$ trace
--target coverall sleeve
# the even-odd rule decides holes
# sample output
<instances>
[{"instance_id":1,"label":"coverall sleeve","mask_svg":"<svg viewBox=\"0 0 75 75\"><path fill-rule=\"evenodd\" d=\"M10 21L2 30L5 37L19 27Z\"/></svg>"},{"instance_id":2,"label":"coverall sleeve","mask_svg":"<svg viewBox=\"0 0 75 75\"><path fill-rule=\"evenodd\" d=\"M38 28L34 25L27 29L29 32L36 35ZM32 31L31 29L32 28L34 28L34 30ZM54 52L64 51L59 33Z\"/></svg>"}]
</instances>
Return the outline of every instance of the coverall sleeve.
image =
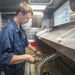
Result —
<instances>
[{"instance_id":1,"label":"coverall sleeve","mask_svg":"<svg viewBox=\"0 0 75 75\"><path fill-rule=\"evenodd\" d=\"M3 32L2 30L0 41L1 42L0 45L0 65L7 65L10 61L12 58L14 54L12 50L13 48L13 37L12 32L8 30L4 30Z\"/></svg>"}]
</instances>

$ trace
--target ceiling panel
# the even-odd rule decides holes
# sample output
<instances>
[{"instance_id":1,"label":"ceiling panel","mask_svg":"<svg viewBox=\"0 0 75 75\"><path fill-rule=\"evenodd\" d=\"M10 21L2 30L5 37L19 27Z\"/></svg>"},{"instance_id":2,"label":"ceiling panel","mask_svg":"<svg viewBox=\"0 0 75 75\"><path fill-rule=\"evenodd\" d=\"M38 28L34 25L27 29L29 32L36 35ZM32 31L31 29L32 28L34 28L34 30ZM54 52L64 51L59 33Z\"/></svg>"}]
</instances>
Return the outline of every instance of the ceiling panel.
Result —
<instances>
[{"instance_id":1,"label":"ceiling panel","mask_svg":"<svg viewBox=\"0 0 75 75\"><path fill-rule=\"evenodd\" d=\"M28 0L0 0L0 12L15 12L18 5L22 2L28 2Z\"/></svg>"},{"instance_id":2,"label":"ceiling panel","mask_svg":"<svg viewBox=\"0 0 75 75\"><path fill-rule=\"evenodd\" d=\"M37 4L35 3L40 3L38 4L43 3L47 3L51 1L51 0L4 0L0 0L0 12L15 12L17 7L21 2L25 2L29 3L29 1L32 1L30 2ZM52 0L53 1L50 5L49 3L48 5L44 11L46 11L43 13L47 13L45 14L50 13L51 13L57 8L59 4L61 4L66 0Z\"/></svg>"}]
</instances>

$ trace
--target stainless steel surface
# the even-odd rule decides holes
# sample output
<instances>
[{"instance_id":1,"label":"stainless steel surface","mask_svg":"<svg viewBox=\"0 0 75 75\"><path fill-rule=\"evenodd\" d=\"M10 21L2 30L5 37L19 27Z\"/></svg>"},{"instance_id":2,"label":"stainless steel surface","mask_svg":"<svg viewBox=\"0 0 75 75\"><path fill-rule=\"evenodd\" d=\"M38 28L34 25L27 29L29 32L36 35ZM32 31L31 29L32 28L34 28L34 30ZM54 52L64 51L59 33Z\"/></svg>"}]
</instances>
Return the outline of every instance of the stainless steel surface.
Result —
<instances>
[{"instance_id":1,"label":"stainless steel surface","mask_svg":"<svg viewBox=\"0 0 75 75\"><path fill-rule=\"evenodd\" d=\"M57 41L57 38L58 38L70 30L73 29L75 27L75 25L59 26L59 27L54 28L52 31L49 33L48 34L46 33L46 35L43 36L39 36L41 41L41 40L50 46L51 47L60 52L72 60L75 61L75 47L74 46L75 45L75 41L71 40L72 39L72 37L71 38L69 38L70 40L68 41L67 40L64 42L65 44L62 44ZM74 31L71 33L72 34L72 33L74 34L73 32L75 32ZM74 39L74 38L73 38ZM71 40L71 41L70 40ZM65 43L66 42L66 43ZM73 45L74 44L74 45ZM73 45L73 46L72 45Z\"/></svg>"},{"instance_id":2,"label":"stainless steel surface","mask_svg":"<svg viewBox=\"0 0 75 75\"><path fill-rule=\"evenodd\" d=\"M57 38L63 35L63 34L65 34L67 31L71 30L74 26L65 26L65 28L64 27L57 27L52 29L51 31L46 33L46 35L43 33L43 35L42 36L38 36L42 38L45 38L45 39L51 40L57 43ZM40 32L41 33L41 32ZM43 37L42 37L43 36Z\"/></svg>"},{"instance_id":3,"label":"stainless steel surface","mask_svg":"<svg viewBox=\"0 0 75 75\"><path fill-rule=\"evenodd\" d=\"M60 44L54 42L43 38L42 42L43 41L44 42L55 49L56 50L60 52L72 60L75 61L75 49L72 49Z\"/></svg>"},{"instance_id":4,"label":"stainless steel surface","mask_svg":"<svg viewBox=\"0 0 75 75\"><path fill-rule=\"evenodd\" d=\"M72 28L72 29L68 31L59 37L58 36L57 41L61 42L59 43L61 44L71 48L75 49L75 28Z\"/></svg>"},{"instance_id":5,"label":"stainless steel surface","mask_svg":"<svg viewBox=\"0 0 75 75\"><path fill-rule=\"evenodd\" d=\"M50 40L48 40L43 38L39 39L36 37L37 40L36 40L38 44L37 49L44 53L44 54L49 55L52 53L56 51L58 51L62 53L62 55L60 56L61 57L56 59L56 61L53 62L56 63L56 65L61 71L63 75L75 75L75 50L74 49L70 49L70 48L64 46L56 43ZM52 69L52 67L51 67L52 65L48 67ZM58 75L60 75L60 73ZM49 62L49 63L52 64ZM54 71L54 70L53 70ZM54 73L55 73L55 72ZM55 75L56 75L56 74Z\"/></svg>"},{"instance_id":6,"label":"stainless steel surface","mask_svg":"<svg viewBox=\"0 0 75 75\"><path fill-rule=\"evenodd\" d=\"M32 27L40 28L41 27L42 19L42 15L40 14L36 15L38 14L34 14L32 18ZM37 13L38 13L38 12L37 11ZM41 13L42 13L42 12L41 11Z\"/></svg>"}]
</instances>

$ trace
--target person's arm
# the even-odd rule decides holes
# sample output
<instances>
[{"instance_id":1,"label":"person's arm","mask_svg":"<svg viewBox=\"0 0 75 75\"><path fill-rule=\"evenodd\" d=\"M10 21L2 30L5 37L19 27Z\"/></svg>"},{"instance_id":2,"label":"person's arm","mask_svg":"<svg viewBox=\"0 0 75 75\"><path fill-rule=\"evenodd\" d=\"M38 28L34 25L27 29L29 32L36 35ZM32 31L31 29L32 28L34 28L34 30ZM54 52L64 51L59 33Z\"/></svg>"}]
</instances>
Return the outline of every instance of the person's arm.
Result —
<instances>
[{"instance_id":1,"label":"person's arm","mask_svg":"<svg viewBox=\"0 0 75 75\"><path fill-rule=\"evenodd\" d=\"M30 43L27 47L31 50L38 55L42 55L42 53L34 48L33 45L32 47Z\"/></svg>"},{"instance_id":2,"label":"person's arm","mask_svg":"<svg viewBox=\"0 0 75 75\"><path fill-rule=\"evenodd\" d=\"M4 66L7 65L13 56L15 54L12 52L12 48L10 47L12 47L11 44L12 42L13 44L12 40L13 41L11 33L11 29L10 31L5 28L1 31L0 42L1 42L0 45L0 65Z\"/></svg>"},{"instance_id":3,"label":"person's arm","mask_svg":"<svg viewBox=\"0 0 75 75\"><path fill-rule=\"evenodd\" d=\"M34 63L35 60L36 59L31 56L26 54L24 55L13 55L13 56L10 62L9 61L9 65L14 64L20 63L25 61L29 61L30 63Z\"/></svg>"},{"instance_id":4,"label":"person's arm","mask_svg":"<svg viewBox=\"0 0 75 75\"><path fill-rule=\"evenodd\" d=\"M30 43L27 47L35 53L37 53L37 50L33 47L32 47Z\"/></svg>"},{"instance_id":5,"label":"person's arm","mask_svg":"<svg viewBox=\"0 0 75 75\"><path fill-rule=\"evenodd\" d=\"M12 30L3 30L1 35L0 42L1 42L0 45L0 65L3 65L16 64L24 61L28 61L27 60L31 63L33 63L35 59L36 58L31 57L33 56L27 55L15 55L12 49L13 47L14 42L13 37Z\"/></svg>"},{"instance_id":6,"label":"person's arm","mask_svg":"<svg viewBox=\"0 0 75 75\"><path fill-rule=\"evenodd\" d=\"M33 46L32 47L30 43L29 45L29 40L28 42L27 38L25 38L25 45L31 50L35 53L39 55L43 55L42 54L41 52L36 50ZM26 34L25 35L26 37Z\"/></svg>"}]
</instances>

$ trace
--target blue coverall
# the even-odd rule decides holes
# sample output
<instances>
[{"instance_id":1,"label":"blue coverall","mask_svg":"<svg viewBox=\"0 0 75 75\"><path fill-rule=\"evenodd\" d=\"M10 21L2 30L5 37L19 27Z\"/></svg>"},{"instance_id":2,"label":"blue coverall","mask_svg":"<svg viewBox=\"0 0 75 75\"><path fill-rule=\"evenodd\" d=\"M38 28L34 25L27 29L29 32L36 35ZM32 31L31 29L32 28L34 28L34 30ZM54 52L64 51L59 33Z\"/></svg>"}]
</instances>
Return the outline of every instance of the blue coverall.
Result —
<instances>
[{"instance_id":1,"label":"blue coverall","mask_svg":"<svg viewBox=\"0 0 75 75\"><path fill-rule=\"evenodd\" d=\"M0 36L1 34L0 39L0 66L2 66L7 65L7 67L5 69L5 75L23 75L25 67L24 64L25 66L25 62L19 63L20 64L9 65L8 64L12 58L14 54L15 55L20 55L25 54L25 47L28 46L29 43L26 37L25 32L22 27L21 25L19 29L18 26L14 20L13 18L11 21L10 19L10 22L5 26L1 32Z\"/></svg>"}]
</instances>

